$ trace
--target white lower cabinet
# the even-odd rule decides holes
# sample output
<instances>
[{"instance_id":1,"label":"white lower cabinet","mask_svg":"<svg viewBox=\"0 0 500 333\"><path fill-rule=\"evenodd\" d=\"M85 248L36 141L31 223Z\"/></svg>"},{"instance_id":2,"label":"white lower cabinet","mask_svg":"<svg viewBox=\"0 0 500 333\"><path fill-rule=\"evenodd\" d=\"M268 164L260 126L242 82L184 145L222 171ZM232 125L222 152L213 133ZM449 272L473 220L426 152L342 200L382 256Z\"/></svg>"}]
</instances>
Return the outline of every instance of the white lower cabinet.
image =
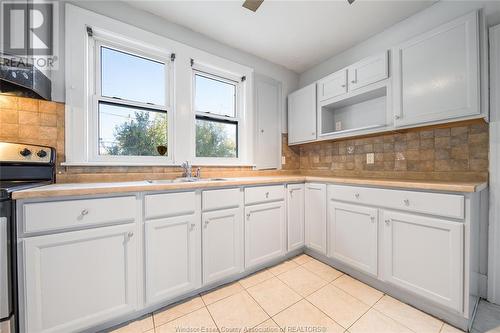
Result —
<instances>
[{"instance_id":1,"label":"white lower cabinet","mask_svg":"<svg viewBox=\"0 0 500 333\"><path fill-rule=\"evenodd\" d=\"M137 266L137 245L136 224L123 225L27 238L22 241L24 262L24 315L26 332L75 332L91 327L136 310L138 301Z\"/></svg>"},{"instance_id":2,"label":"white lower cabinet","mask_svg":"<svg viewBox=\"0 0 500 333\"><path fill-rule=\"evenodd\" d=\"M242 272L244 267L243 227L243 209L239 207L237 208L227 209L202 213L202 220L203 225L202 236L203 276L203 283L206 284L217 281L234 274Z\"/></svg>"},{"instance_id":3,"label":"white lower cabinet","mask_svg":"<svg viewBox=\"0 0 500 333\"><path fill-rule=\"evenodd\" d=\"M200 232L200 214L194 214L186 215L145 221L145 252L146 304L152 304L167 300L200 287L201 283Z\"/></svg>"},{"instance_id":4,"label":"white lower cabinet","mask_svg":"<svg viewBox=\"0 0 500 333\"><path fill-rule=\"evenodd\" d=\"M328 255L351 266L377 277L378 225L378 209L356 205L341 203L330 200L328 209L329 241Z\"/></svg>"},{"instance_id":5,"label":"white lower cabinet","mask_svg":"<svg viewBox=\"0 0 500 333\"><path fill-rule=\"evenodd\" d=\"M286 251L285 232L286 228L285 205L284 201L279 201L275 202L265 203L245 207L245 267L248 268L260 265L284 255Z\"/></svg>"},{"instance_id":6,"label":"white lower cabinet","mask_svg":"<svg viewBox=\"0 0 500 333\"><path fill-rule=\"evenodd\" d=\"M318 252L327 255L327 197L326 184L306 183L305 186L305 243L306 247L310 248Z\"/></svg>"},{"instance_id":7,"label":"white lower cabinet","mask_svg":"<svg viewBox=\"0 0 500 333\"><path fill-rule=\"evenodd\" d=\"M441 219L425 217L412 214L387 211L383 211L383 240L385 271L384 276L386 281L411 292L458 311L463 311L463 283L464 269L463 265L464 241L463 237L464 229L463 223Z\"/></svg>"},{"instance_id":8,"label":"white lower cabinet","mask_svg":"<svg viewBox=\"0 0 500 333\"><path fill-rule=\"evenodd\" d=\"M287 197L287 224L288 246L288 251L296 250L304 246L304 221L305 217L304 208L304 184L290 184L287 188L288 192Z\"/></svg>"}]
</instances>

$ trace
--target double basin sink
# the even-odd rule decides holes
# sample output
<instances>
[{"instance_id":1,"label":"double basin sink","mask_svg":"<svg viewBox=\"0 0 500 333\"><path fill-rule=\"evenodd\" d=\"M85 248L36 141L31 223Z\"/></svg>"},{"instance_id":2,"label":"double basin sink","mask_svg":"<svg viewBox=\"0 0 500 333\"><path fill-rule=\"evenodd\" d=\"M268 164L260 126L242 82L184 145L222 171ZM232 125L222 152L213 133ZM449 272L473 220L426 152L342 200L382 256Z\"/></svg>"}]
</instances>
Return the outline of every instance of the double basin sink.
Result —
<instances>
[{"instance_id":1,"label":"double basin sink","mask_svg":"<svg viewBox=\"0 0 500 333\"><path fill-rule=\"evenodd\" d=\"M180 178L172 179L152 180L146 180L147 183L152 184L159 184L178 183L185 183L198 182L219 181L225 181L228 179L224 178L205 178L187 177L184 177Z\"/></svg>"}]
</instances>

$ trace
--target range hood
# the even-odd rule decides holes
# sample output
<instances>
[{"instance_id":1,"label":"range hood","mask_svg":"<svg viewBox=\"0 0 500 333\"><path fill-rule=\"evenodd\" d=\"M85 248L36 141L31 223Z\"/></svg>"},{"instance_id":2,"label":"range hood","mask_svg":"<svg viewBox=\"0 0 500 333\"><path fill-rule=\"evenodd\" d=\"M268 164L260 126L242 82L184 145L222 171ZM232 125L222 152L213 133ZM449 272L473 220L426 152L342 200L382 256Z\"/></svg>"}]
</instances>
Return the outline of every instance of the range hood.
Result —
<instances>
[{"instance_id":1,"label":"range hood","mask_svg":"<svg viewBox=\"0 0 500 333\"><path fill-rule=\"evenodd\" d=\"M27 63L21 62L4 57L0 57L0 93L5 93L25 97L36 98L40 99L51 100L51 82L49 78L33 65Z\"/></svg>"}]
</instances>

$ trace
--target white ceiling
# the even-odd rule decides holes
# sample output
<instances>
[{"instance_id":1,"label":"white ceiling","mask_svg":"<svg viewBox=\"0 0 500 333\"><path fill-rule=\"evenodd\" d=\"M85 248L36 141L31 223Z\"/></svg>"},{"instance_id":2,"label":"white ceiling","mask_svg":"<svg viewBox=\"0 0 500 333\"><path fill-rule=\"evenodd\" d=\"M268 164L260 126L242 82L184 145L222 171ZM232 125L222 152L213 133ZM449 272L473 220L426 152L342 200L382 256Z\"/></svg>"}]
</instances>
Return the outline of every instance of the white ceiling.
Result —
<instances>
[{"instance_id":1,"label":"white ceiling","mask_svg":"<svg viewBox=\"0 0 500 333\"><path fill-rule=\"evenodd\" d=\"M400 21L429 6L436 1L379 1L357 0L350 6L346 0L314 1L287 1L265 0L256 13L250 11L242 7L243 0L217 1L128 1L131 5L203 34L228 45L284 66L293 71L300 73L345 50Z\"/></svg>"}]
</instances>

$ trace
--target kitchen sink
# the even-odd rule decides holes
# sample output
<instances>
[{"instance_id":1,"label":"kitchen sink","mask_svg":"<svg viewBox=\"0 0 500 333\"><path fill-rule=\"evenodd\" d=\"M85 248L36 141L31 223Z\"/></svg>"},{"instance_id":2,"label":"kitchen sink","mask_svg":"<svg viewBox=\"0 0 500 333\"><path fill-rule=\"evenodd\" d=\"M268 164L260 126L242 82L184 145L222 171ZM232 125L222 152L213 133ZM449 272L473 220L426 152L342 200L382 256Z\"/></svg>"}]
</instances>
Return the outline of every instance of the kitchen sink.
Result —
<instances>
[{"instance_id":1,"label":"kitchen sink","mask_svg":"<svg viewBox=\"0 0 500 333\"><path fill-rule=\"evenodd\" d=\"M195 182L206 181L204 182L211 181L225 181L228 179L224 178L205 178L187 177L184 177L180 178L172 179L152 180L146 180L147 183L152 184L165 184L176 183L191 182Z\"/></svg>"}]
</instances>

